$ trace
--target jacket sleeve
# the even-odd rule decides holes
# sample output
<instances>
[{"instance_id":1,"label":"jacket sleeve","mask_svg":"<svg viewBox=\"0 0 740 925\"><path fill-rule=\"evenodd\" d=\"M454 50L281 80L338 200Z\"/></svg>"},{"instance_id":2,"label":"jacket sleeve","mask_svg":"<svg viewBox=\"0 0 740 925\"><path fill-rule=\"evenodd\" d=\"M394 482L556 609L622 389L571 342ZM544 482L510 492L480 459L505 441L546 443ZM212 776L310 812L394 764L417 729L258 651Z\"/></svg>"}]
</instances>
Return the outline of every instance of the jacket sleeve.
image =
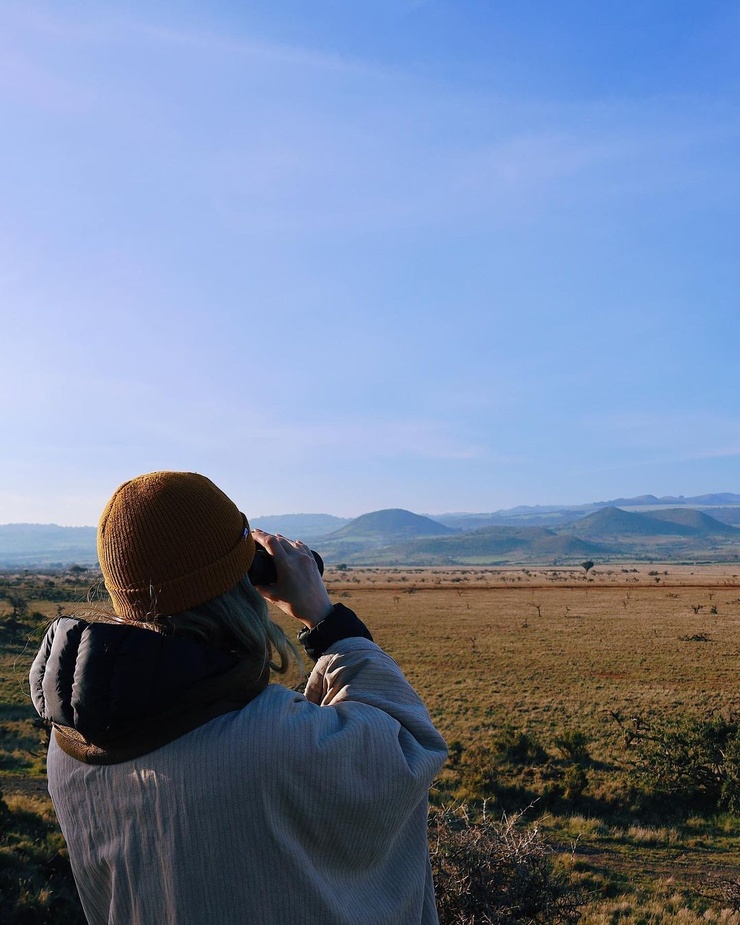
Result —
<instances>
[{"instance_id":1,"label":"jacket sleeve","mask_svg":"<svg viewBox=\"0 0 740 925\"><path fill-rule=\"evenodd\" d=\"M416 850L425 856L426 814L429 787L448 754L444 741L433 725L426 708L393 659L369 639L354 636L333 643L319 659L308 681L304 697L293 702L292 723L283 727L284 754L269 761L273 776L277 760L281 767L282 805L289 808L295 831L308 846L315 863L345 866L347 870L366 870L388 855L389 845L415 839Z\"/></svg>"},{"instance_id":2,"label":"jacket sleeve","mask_svg":"<svg viewBox=\"0 0 740 925\"><path fill-rule=\"evenodd\" d=\"M308 680L305 695L309 701L341 712L353 711L352 704L361 704L381 713L392 721L397 735L397 743L411 773L424 780L427 789L443 764L447 754L445 742L432 723L426 708L393 659L372 641L357 636L335 642L318 660Z\"/></svg>"}]
</instances>

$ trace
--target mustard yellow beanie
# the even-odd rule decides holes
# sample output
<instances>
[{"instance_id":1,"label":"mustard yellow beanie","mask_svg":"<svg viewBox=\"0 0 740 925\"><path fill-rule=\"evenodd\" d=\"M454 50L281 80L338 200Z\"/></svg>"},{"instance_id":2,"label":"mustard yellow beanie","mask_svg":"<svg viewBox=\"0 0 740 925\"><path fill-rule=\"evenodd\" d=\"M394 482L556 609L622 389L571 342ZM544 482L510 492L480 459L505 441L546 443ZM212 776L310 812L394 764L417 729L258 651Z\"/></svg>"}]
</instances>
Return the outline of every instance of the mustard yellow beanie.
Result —
<instances>
[{"instance_id":1,"label":"mustard yellow beanie","mask_svg":"<svg viewBox=\"0 0 740 925\"><path fill-rule=\"evenodd\" d=\"M103 510L98 529L97 546L102 573L116 613L125 620L142 621L187 610L225 593L246 575L254 557L255 544L246 518L229 498L210 480L196 473L161 471L143 475L121 484Z\"/></svg>"}]
</instances>

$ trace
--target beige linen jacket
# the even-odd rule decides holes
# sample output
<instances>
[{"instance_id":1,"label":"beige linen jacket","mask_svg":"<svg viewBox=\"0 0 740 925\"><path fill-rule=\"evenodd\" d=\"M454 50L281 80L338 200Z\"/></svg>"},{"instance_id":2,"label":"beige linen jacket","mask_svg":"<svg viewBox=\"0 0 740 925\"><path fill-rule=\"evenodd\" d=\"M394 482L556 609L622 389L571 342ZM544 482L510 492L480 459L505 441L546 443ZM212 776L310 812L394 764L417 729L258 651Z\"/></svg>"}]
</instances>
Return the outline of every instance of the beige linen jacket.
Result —
<instances>
[{"instance_id":1,"label":"beige linen jacket","mask_svg":"<svg viewBox=\"0 0 740 925\"><path fill-rule=\"evenodd\" d=\"M116 765L88 765L71 758L52 740L48 757L49 789L67 844L84 911L90 925L374 925L434 925L438 923L427 846L427 799L429 786L444 761L446 749L425 708L394 661L372 641L350 637L332 645L316 664L303 695L273 683L244 708L218 717L151 753Z\"/></svg>"}]
</instances>

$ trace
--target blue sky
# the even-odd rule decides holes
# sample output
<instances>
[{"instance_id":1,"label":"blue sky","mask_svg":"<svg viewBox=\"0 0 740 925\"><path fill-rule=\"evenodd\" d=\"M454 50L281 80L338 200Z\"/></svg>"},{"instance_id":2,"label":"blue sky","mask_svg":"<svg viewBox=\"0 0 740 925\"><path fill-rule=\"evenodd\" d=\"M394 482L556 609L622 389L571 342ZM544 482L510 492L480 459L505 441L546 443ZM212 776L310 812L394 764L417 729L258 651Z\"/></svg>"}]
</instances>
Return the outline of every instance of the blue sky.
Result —
<instances>
[{"instance_id":1,"label":"blue sky","mask_svg":"<svg viewBox=\"0 0 740 925\"><path fill-rule=\"evenodd\" d=\"M316 510L347 516L401 506L419 512L488 511L520 504L580 502L632 495L739 491L740 409L736 356L740 337L740 6L737 2L488 0L273 0L261 2L76 2L0 4L0 383L3 447L0 457L0 522L92 523L120 481L156 469L190 469L211 476L251 516Z\"/></svg>"}]
</instances>

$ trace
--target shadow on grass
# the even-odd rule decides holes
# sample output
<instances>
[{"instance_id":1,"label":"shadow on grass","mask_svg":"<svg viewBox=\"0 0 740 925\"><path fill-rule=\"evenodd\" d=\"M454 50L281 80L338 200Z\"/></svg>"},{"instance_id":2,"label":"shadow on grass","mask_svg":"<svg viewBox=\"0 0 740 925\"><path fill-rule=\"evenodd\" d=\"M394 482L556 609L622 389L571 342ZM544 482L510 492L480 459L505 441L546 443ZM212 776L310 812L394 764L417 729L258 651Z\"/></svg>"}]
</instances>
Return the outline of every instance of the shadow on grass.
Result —
<instances>
[{"instance_id":1,"label":"shadow on grass","mask_svg":"<svg viewBox=\"0 0 740 925\"><path fill-rule=\"evenodd\" d=\"M9 925L85 925L85 920L77 894L62 836L53 820L31 805L10 807L0 795L0 921Z\"/></svg>"}]
</instances>

